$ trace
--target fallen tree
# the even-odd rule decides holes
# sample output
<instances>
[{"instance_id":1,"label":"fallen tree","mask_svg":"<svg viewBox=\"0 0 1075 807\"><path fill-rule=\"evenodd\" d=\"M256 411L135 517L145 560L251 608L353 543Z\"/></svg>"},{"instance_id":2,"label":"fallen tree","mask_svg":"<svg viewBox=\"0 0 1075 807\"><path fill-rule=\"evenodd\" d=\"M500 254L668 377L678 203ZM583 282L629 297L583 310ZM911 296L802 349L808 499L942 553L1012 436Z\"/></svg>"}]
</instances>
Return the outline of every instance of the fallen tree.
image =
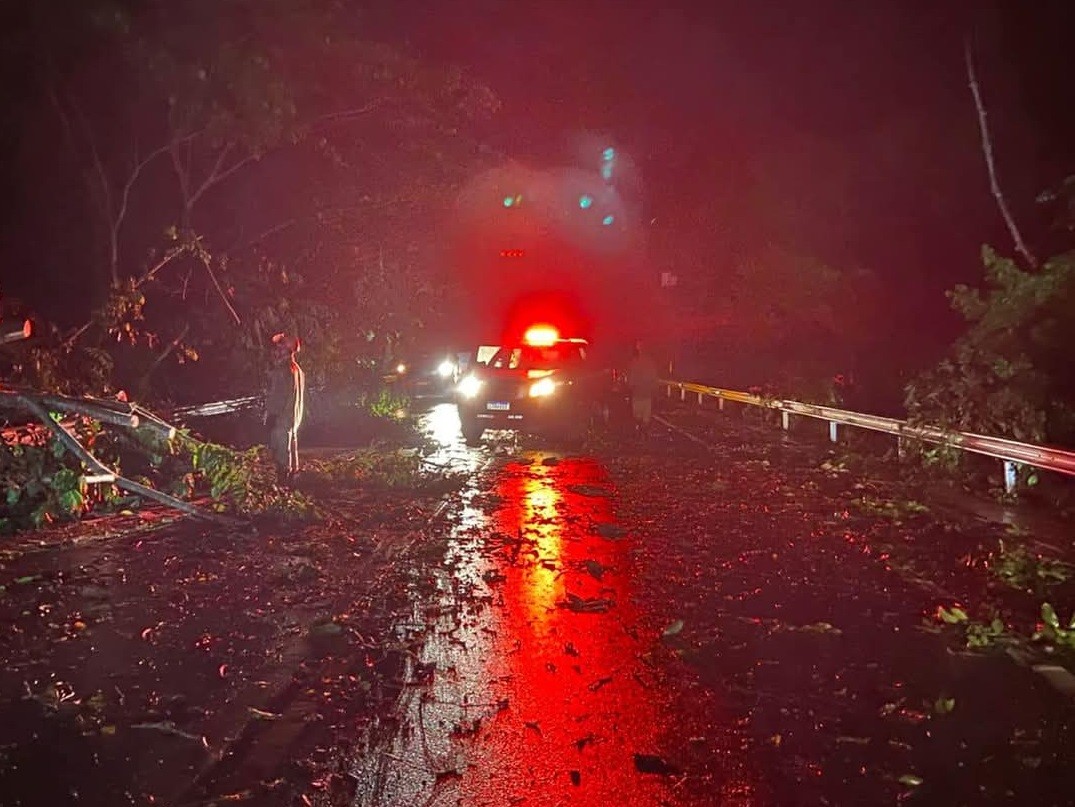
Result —
<instances>
[{"instance_id":1,"label":"fallen tree","mask_svg":"<svg viewBox=\"0 0 1075 807\"><path fill-rule=\"evenodd\" d=\"M38 394L27 391L0 388L0 408L19 410L34 416L65 451L77 459L88 473L83 475L79 481L81 486L92 484L112 484L125 491L203 520L232 523L229 519L125 477L96 457L79 439L70 426L53 417L51 412L58 411L84 416L107 424L148 431L154 438L172 441L179 432L176 428L138 406L121 401L107 401Z\"/></svg>"}]
</instances>

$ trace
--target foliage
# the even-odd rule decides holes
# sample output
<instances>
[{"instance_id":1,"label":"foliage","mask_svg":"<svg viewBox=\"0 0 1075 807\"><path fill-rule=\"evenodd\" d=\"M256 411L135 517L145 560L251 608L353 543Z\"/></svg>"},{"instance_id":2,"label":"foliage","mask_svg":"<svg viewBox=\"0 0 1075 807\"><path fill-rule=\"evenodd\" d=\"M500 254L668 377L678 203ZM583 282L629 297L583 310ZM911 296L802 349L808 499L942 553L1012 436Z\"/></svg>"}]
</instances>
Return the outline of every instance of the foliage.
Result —
<instances>
[{"instance_id":1,"label":"foliage","mask_svg":"<svg viewBox=\"0 0 1075 807\"><path fill-rule=\"evenodd\" d=\"M1046 601L1041 608L1041 624L1033 635L1033 640L1046 642L1053 646L1075 652L1075 611L1066 624L1062 624L1058 615L1052 605Z\"/></svg>"},{"instance_id":2,"label":"foliage","mask_svg":"<svg viewBox=\"0 0 1075 807\"><path fill-rule=\"evenodd\" d=\"M1007 634L1007 630L1002 619L995 617L987 623L973 621L968 623L966 627L966 639L967 647L972 649L991 647L1004 639Z\"/></svg>"},{"instance_id":3,"label":"foliage","mask_svg":"<svg viewBox=\"0 0 1075 807\"><path fill-rule=\"evenodd\" d=\"M113 381L116 364L116 346L133 346L141 344L150 350L156 349L158 340L155 334L143 328L145 296L132 278L112 287L104 303L92 313L82 332L92 332L95 338L90 340L73 340L63 335L58 328L45 321L15 300L0 298L0 316L26 317L36 321L34 339L4 346L0 359L0 377L42 391L64 394L87 393L101 395L115 392ZM197 359L197 355L189 347L180 351L180 359Z\"/></svg>"},{"instance_id":4,"label":"foliage","mask_svg":"<svg viewBox=\"0 0 1075 807\"><path fill-rule=\"evenodd\" d=\"M228 510L246 516L269 516L304 519L315 517L313 502L301 492L282 487L278 484L276 470L263 447L255 447L241 452L225 446L193 440L184 434L178 442L178 450L189 459L190 474L188 478L193 492L202 486L214 501L214 507L219 511Z\"/></svg>"},{"instance_id":5,"label":"foliage","mask_svg":"<svg viewBox=\"0 0 1075 807\"><path fill-rule=\"evenodd\" d=\"M262 447L242 452L215 444L199 442L182 433L175 441L167 441L149 433L105 430L93 419L78 417L66 421L81 443L110 468L179 498L191 498L203 493L213 499L213 508L246 516L276 516L311 518L314 514L311 501L300 493L278 486L275 468ZM105 511L128 504L113 485L85 486L80 462L51 436L35 436L21 443L0 442L0 499L4 504L4 516L0 518L0 534L78 519L91 509Z\"/></svg>"},{"instance_id":6,"label":"foliage","mask_svg":"<svg viewBox=\"0 0 1075 807\"><path fill-rule=\"evenodd\" d=\"M741 388L763 385L771 389L774 397L789 398L827 405L843 405L848 375L854 364L854 355L870 336L879 299L873 273L854 267L839 267L782 246L771 244L744 257L731 271L722 275L704 274L711 288L684 288L683 306L705 314L702 327L712 332L705 337L714 344L711 355L705 355L706 371L722 379L720 383ZM679 337L693 338L689 331ZM702 345L699 350L708 353L710 349Z\"/></svg>"},{"instance_id":7,"label":"foliage","mask_svg":"<svg viewBox=\"0 0 1075 807\"><path fill-rule=\"evenodd\" d=\"M937 615L944 624L963 626L966 645L969 649L988 649L999 646L1010 646L1026 642L1026 637L1009 632L1004 622L999 616L995 615L987 622L980 622L970 619L965 610L956 606L949 609L939 605ZM1047 602L1041 605L1040 613L1041 621L1029 639L1035 642L1043 642L1051 647L1069 651L1075 651L1075 612L1067 623L1063 623L1053 606Z\"/></svg>"},{"instance_id":8,"label":"foliage","mask_svg":"<svg viewBox=\"0 0 1075 807\"><path fill-rule=\"evenodd\" d=\"M4 374L45 389L102 391L120 386L154 398L188 400L257 387L271 334L286 329L302 336L312 379L346 375L357 360L382 355L389 336L399 342L425 327L443 295L438 293L435 216L470 169L485 160L465 131L474 120L496 112L496 97L461 71L416 60L392 47L368 41L356 23L356 3L312 0L194 0L180 7L115 0L89 0L74 7L46 0L20 15L19 48L3 57L26 68L26 153L20 156L23 185L35 190L24 212L36 249L26 248L30 275L39 270L68 294L30 301L39 310L38 333L50 319L80 326L64 334L60 327L37 345L18 348ZM3 291L30 294L34 285L13 283Z\"/></svg>"},{"instance_id":9,"label":"foliage","mask_svg":"<svg viewBox=\"0 0 1075 807\"><path fill-rule=\"evenodd\" d=\"M902 445L904 456L916 460L922 468L943 474L954 474L960 468L963 458L963 451L950 442L933 443L906 437Z\"/></svg>"},{"instance_id":10,"label":"foliage","mask_svg":"<svg viewBox=\"0 0 1075 807\"><path fill-rule=\"evenodd\" d=\"M49 448L37 446L5 446L0 447L2 454L5 516L0 519L0 532L9 532L21 525L39 527L44 524L76 517L81 513L85 503L85 487L77 470L67 467L57 467L51 460L59 460Z\"/></svg>"},{"instance_id":11,"label":"foliage","mask_svg":"<svg viewBox=\"0 0 1075 807\"><path fill-rule=\"evenodd\" d=\"M112 499L110 492L90 489L82 482L81 464L56 440L33 436L20 443L0 442L0 496L4 506L4 514L0 519L0 533L4 533L77 519L93 505ZM102 431L99 424L86 418L72 418L66 424L84 445L91 446L101 459L118 465L114 445Z\"/></svg>"},{"instance_id":12,"label":"foliage","mask_svg":"<svg viewBox=\"0 0 1075 807\"><path fill-rule=\"evenodd\" d=\"M971 649L983 649L990 648L1000 643L1007 643L1013 640L1001 618L995 615L987 622L972 621L965 610L957 606L949 609L939 605L937 615L941 621L950 625L960 625L964 626L966 646Z\"/></svg>"},{"instance_id":13,"label":"foliage","mask_svg":"<svg viewBox=\"0 0 1075 807\"><path fill-rule=\"evenodd\" d=\"M360 397L359 403L360 407L376 417L390 419L399 419L409 408L410 400L407 395L395 391L388 387L381 386L376 393L363 393Z\"/></svg>"},{"instance_id":14,"label":"foliage","mask_svg":"<svg viewBox=\"0 0 1075 807\"><path fill-rule=\"evenodd\" d=\"M856 506L863 512L870 515L888 518L898 524L908 517L929 512L929 507L919 502L912 500L895 501L889 500L879 500L865 496L855 501Z\"/></svg>"},{"instance_id":15,"label":"foliage","mask_svg":"<svg viewBox=\"0 0 1075 807\"><path fill-rule=\"evenodd\" d=\"M993 575L1014 588L1040 595L1052 586L1065 582L1073 576L1073 565L1062 561L1045 558L1039 554L1034 554L1024 545L1011 546L1000 540L998 550L990 556L988 567Z\"/></svg>"},{"instance_id":16,"label":"foliage","mask_svg":"<svg viewBox=\"0 0 1075 807\"><path fill-rule=\"evenodd\" d=\"M70 378L88 379L87 389L97 389L106 384L112 370L112 361L107 352L94 350L63 351L58 349L60 342L58 330L43 323L30 308L15 298L3 295L0 288L0 319L31 320L34 324L34 336L32 340L14 342L0 347L0 380L52 392L63 393L69 391Z\"/></svg>"},{"instance_id":17,"label":"foliage","mask_svg":"<svg viewBox=\"0 0 1075 807\"><path fill-rule=\"evenodd\" d=\"M357 451L320 463L316 471L332 483L348 485L356 484L377 488L415 491L430 495L438 495L457 488L463 483L465 475L447 472L429 466L415 450L386 451L374 448Z\"/></svg>"},{"instance_id":18,"label":"foliage","mask_svg":"<svg viewBox=\"0 0 1075 807\"><path fill-rule=\"evenodd\" d=\"M953 305L969 323L968 329L955 343L948 357L906 387L905 402L912 422L1012 438L1028 442L1070 443L1075 437L1075 388L1069 369L1070 344L1075 343L1075 251L1049 259L1037 270L1027 271L987 247L983 251L987 287L983 290L960 286L948 293Z\"/></svg>"},{"instance_id":19,"label":"foliage","mask_svg":"<svg viewBox=\"0 0 1075 807\"><path fill-rule=\"evenodd\" d=\"M932 706L934 714L941 716L947 715L952 713L956 706L956 699L942 694L933 702Z\"/></svg>"}]
</instances>

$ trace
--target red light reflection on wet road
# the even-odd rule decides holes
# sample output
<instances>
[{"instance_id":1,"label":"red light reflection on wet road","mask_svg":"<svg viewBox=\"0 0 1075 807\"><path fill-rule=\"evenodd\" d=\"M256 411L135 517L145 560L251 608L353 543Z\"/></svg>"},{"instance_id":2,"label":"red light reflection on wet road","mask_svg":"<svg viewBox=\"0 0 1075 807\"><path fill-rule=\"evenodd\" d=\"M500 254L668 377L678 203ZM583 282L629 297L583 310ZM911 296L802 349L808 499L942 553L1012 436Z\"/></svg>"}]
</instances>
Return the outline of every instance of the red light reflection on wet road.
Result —
<instances>
[{"instance_id":1,"label":"red light reflection on wet road","mask_svg":"<svg viewBox=\"0 0 1075 807\"><path fill-rule=\"evenodd\" d=\"M503 563L493 624L496 637L486 667L497 697L508 699L509 707L490 720L490 725L477 735L457 792L461 805L507 805L525 798L526 805L656 805L673 803L667 779L635 770L634 754L658 754L655 742L666 729L659 720L661 704L642 656L646 648L636 634L638 616L631 601L629 541L604 538L594 533L593 525L613 523L611 492L601 467L591 460L569 459L554 465L514 464L501 470L495 491L505 504L492 516L493 528L520 541L506 551L517 554L515 562ZM560 606L571 595L588 600L611 600L614 604L605 612L576 612Z\"/></svg>"}]
</instances>

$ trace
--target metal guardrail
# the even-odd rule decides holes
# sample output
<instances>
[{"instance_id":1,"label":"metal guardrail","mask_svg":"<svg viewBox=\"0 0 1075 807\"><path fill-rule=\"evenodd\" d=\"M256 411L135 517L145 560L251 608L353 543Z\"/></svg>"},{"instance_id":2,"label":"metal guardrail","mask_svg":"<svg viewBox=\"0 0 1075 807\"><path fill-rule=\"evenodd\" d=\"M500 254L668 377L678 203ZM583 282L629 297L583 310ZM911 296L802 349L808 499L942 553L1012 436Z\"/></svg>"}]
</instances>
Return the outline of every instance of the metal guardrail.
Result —
<instances>
[{"instance_id":1,"label":"metal guardrail","mask_svg":"<svg viewBox=\"0 0 1075 807\"><path fill-rule=\"evenodd\" d=\"M938 428L912 425L903 420L787 400L770 399L749 393L718 388L696 383L662 379L660 383L666 386L669 398L675 388L679 390L681 400L685 400L688 394L697 394L699 404L706 397L717 398L721 409L725 400L781 411L783 429L789 429L791 415L798 415L827 421L829 425L829 438L833 443L838 439L837 426L843 425L891 434L901 441L906 438L944 445L987 456L1004 461L1005 490L1012 492L1016 486L1018 465L1027 465L1075 477L1075 451L1054 447L1029 444L1003 438L964 432L953 432Z\"/></svg>"}]
</instances>

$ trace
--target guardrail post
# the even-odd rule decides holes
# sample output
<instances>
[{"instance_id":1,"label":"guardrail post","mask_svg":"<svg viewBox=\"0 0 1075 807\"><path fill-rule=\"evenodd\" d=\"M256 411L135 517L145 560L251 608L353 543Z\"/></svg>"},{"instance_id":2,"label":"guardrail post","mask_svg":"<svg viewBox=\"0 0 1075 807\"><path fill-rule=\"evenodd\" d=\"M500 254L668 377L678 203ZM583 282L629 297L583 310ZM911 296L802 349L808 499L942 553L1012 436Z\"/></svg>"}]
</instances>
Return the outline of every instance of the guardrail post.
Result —
<instances>
[{"instance_id":1,"label":"guardrail post","mask_svg":"<svg viewBox=\"0 0 1075 807\"><path fill-rule=\"evenodd\" d=\"M790 413L785 410L781 412L781 419L782 427L785 431L789 430L790 422Z\"/></svg>"},{"instance_id":2,"label":"guardrail post","mask_svg":"<svg viewBox=\"0 0 1075 807\"><path fill-rule=\"evenodd\" d=\"M1011 494L1015 492L1017 486L1018 470L1018 464L1012 461L1007 460L1003 462L1004 472L1005 493Z\"/></svg>"},{"instance_id":3,"label":"guardrail post","mask_svg":"<svg viewBox=\"0 0 1075 807\"><path fill-rule=\"evenodd\" d=\"M837 422L835 421L829 421L829 436L830 442L834 443L838 443Z\"/></svg>"}]
</instances>

